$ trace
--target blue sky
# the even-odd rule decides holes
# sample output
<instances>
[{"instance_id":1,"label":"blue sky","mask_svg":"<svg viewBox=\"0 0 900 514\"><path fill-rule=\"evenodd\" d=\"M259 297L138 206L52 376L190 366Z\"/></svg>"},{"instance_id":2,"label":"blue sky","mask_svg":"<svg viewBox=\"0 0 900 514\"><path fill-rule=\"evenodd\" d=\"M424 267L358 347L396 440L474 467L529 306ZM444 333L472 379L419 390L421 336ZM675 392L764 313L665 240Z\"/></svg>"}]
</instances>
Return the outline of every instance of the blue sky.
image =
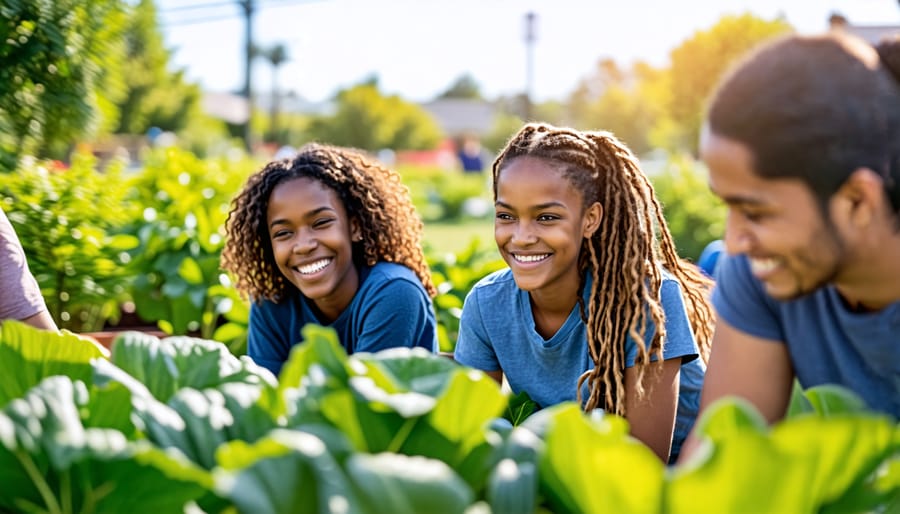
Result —
<instances>
[{"instance_id":1,"label":"blue sky","mask_svg":"<svg viewBox=\"0 0 900 514\"><path fill-rule=\"evenodd\" d=\"M521 93L526 83L525 13L535 12L537 37L533 47L533 95L537 100L563 99L602 57L611 57L624 64L640 59L656 65L666 65L669 51L698 30L709 29L722 15L749 12L769 20L782 14L801 34L825 30L829 14L837 10L855 24L900 25L900 3L894 0L455 0L255 0L259 6L253 25L257 42L262 46L284 43L292 59L278 72L281 86L313 101L325 100L335 92L377 73L382 90L415 101L426 101L447 88L461 73L470 72L487 96ZM174 65L186 68L188 77L213 91L238 90L243 83L243 19L235 2L224 0L157 0L167 46L174 50ZM269 91L272 69L261 60L254 65L254 86L257 91Z\"/></svg>"}]
</instances>

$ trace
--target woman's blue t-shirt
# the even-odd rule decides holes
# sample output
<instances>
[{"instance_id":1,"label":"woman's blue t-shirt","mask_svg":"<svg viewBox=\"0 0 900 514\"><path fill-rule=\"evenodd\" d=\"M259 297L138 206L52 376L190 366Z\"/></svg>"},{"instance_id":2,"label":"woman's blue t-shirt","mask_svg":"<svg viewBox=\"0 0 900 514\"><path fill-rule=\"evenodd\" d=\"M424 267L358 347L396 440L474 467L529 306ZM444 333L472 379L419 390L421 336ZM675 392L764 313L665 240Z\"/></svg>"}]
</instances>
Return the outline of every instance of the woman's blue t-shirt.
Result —
<instances>
[{"instance_id":1,"label":"woman's blue t-shirt","mask_svg":"<svg viewBox=\"0 0 900 514\"><path fill-rule=\"evenodd\" d=\"M292 347L302 341L301 328L310 323L334 328L342 345L348 353L371 352L394 347L422 347L433 352L438 350L437 325L431 300L419 279L411 269L396 263L379 262L375 266L360 268L360 286L348 307L330 324L319 322L310 301L297 290L278 303L266 300L251 305L248 338L248 355L258 364L272 371L277 376L288 357Z\"/></svg>"}]
</instances>

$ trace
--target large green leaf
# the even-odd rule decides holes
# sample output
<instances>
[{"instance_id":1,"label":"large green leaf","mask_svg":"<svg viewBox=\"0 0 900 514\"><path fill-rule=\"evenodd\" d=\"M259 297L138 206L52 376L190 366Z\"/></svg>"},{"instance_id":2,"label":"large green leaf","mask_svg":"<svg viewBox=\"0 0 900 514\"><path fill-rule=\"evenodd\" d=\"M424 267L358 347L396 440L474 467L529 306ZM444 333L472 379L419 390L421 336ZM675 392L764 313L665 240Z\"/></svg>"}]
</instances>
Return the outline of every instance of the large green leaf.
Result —
<instances>
[{"instance_id":1,"label":"large green leaf","mask_svg":"<svg viewBox=\"0 0 900 514\"><path fill-rule=\"evenodd\" d=\"M373 354L355 354L353 358L365 362L376 362L400 388L436 397L446 388L451 378L460 366L452 360L432 353L422 348L409 348L403 347L387 349Z\"/></svg>"},{"instance_id":2,"label":"large green leaf","mask_svg":"<svg viewBox=\"0 0 900 514\"><path fill-rule=\"evenodd\" d=\"M769 512L815 512L830 503L844 501L844 495L872 479L873 472L898 448L893 423L886 419L872 415L854 415L834 416L828 419L816 416L801 416L781 422L769 431L758 412L747 402L733 398L726 398L710 406L698 426L703 439L698 452L687 462L673 471L667 492L667 508L670 513ZM861 503L854 505L843 502L846 512L865 510L868 499L860 498Z\"/></svg>"},{"instance_id":3,"label":"large green leaf","mask_svg":"<svg viewBox=\"0 0 900 514\"><path fill-rule=\"evenodd\" d=\"M309 324L302 328L303 342L293 347L279 375L276 393L268 396L263 401L265 405L275 417L285 416L296 418L296 422L300 423L310 421L309 416L316 416L319 410L317 397L326 394L330 391L346 389L350 373L348 369L347 355L338 341L336 332L330 328Z\"/></svg>"},{"instance_id":4,"label":"large green leaf","mask_svg":"<svg viewBox=\"0 0 900 514\"><path fill-rule=\"evenodd\" d=\"M310 377L310 368L316 366L326 378L333 377L344 384L349 376L347 369L347 355L337 338L337 334L333 329L312 324L308 324L301 329L303 342L294 346L279 376L279 384L285 387L299 387L302 378L319 378L314 375Z\"/></svg>"},{"instance_id":5,"label":"large green leaf","mask_svg":"<svg viewBox=\"0 0 900 514\"><path fill-rule=\"evenodd\" d=\"M866 404L859 395L848 389L840 386L828 384L825 384L807 389L804 394L816 414L823 417L828 417L851 413L861 413L867 410Z\"/></svg>"},{"instance_id":6,"label":"large green leaf","mask_svg":"<svg viewBox=\"0 0 900 514\"><path fill-rule=\"evenodd\" d=\"M494 380L481 372L455 366L448 384L425 417L411 428L407 439L400 448L401 453L424 456L441 460L456 470L461 477L474 486L481 485L494 463L496 444L490 440L489 424L505 409L507 399Z\"/></svg>"},{"instance_id":7,"label":"large green leaf","mask_svg":"<svg viewBox=\"0 0 900 514\"><path fill-rule=\"evenodd\" d=\"M0 325L0 360L3 364L3 371L0 375L0 407L7 405L10 400L23 396L25 392L47 377L55 375L64 375L90 383L92 373L90 363L92 359L104 357L103 351L91 342L67 331L59 333L37 329L29 325L13 320L7 320Z\"/></svg>"},{"instance_id":8,"label":"large green leaf","mask_svg":"<svg viewBox=\"0 0 900 514\"><path fill-rule=\"evenodd\" d=\"M529 514L534 513L538 502L538 476L535 462L517 462L508 458L503 458L496 466L489 477L486 495L494 514Z\"/></svg>"},{"instance_id":9,"label":"large green leaf","mask_svg":"<svg viewBox=\"0 0 900 514\"><path fill-rule=\"evenodd\" d=\"M856 488L858 511L867 510L867 500L861 494L861 489L868 489L875 479L874 472L893 455L900 458L900 440L896 440L896 429L891 421L873 414L832 416L826 420L822 418L808 418L789 420L775 426L771 433L772 445L785 451L791 458L802 462L807 476L803 492L811 496L816 508L839 501L852 489ZM844 502L844 508L850 510L851 506Z\"/></svg>"},{"instance_id":10,"label":"large green leaf","mask_svg":"<svg viewBox=\"0 0 900 514\"><path fill-rule=\"evenodd\" d=\"M350 457L346 465L348 474L366 511L371 514L388 512L395 514L444 513L448 514L463 513L475 498L468 485L448 466L443 462L418 456L408 456L390 453L383 453L375 455L357 454Z\"/></svg>"},{"instance_id":11,"label":"large green leaf","mask_svg":"<svg viewBox=\"0 0 900 514\"><path fill-rule=\"evenodd\" d=\"M664 466L650 449L627 435L627 426L622 418L606 416L598 420L590 419L575 403L565 403L550 408L550 419L545 440L545 450L541 455L539 470L541 489L556 512L658 513L661 507Z\"/></svg>"},{"instance_id":12,"label":"large green leaf","mask_svg":"<svg viewBox=\"0 0 900 514\"><path fill-rule=\"evenodd\" d=\"M162 448L174 448L180 451L196 464L206 469L211 469L216 465L215 456L218 447L229 441L240 440L252 442L269 433L277 424L256 402L260 391L259 386L237 383L223 384L219 389L206 389L201 391L190 388L181 389L170 399L164 415L160 416L161 409L158 405L151 409L136 408L135 413L141 420L148 439ZM174 420L173 416L178 416L180 421Z\"/></svg>"},{"instance_id":13,"label":"large green leaf","mask_svg":"<svg viewBox=\"0 0 900 514\"><path fill-rule=\"evenodd\" d=\"M420 417L405 417L394 411L384 408L384 404L379 404L380 408L376 409L371 408L367 400L348 389L332 390L318 399L321 416L331 424L343 432L354 444L357 450L367 452L398 451L406 440L410 432L419 421Z\"/></svg>"},{"instance_id":14,"label":"large green leaf","mask_svg":"<svg viewBox=\"0 0 900 514\"><path fill-rule=\"evenodd\" d=\"M223 446L219 453L219 459L225 465L214 472L216 491L222 496L231 500L241 513L264 514L295 514L340 512L350 514L363 512L353 492L347 479L321 439L309 433L290 430L276 429L268 436L251 445L240 443Z\"/></svg>"},{"instance_id":15,"label":"large green leaf","mask_svg":"<svg viewBox=\"0 0 900 514\"><path fill-rule=\"evenodd\" d=\"M0 415L0 510L63 513L85 512L98 513L135 512L142 513L181 512L185 503L203 495L212 485L210 476L178 455L165 453L144 442L131 442L118 430L84 427L79 418L79 411L89 404L88 391L84 384L62 376L55 376L45 380L22 398L12 401Z\"/></svg>"},{"instance_id":16,"label":"large green leaf","mask_svg":"<svg viewBox=\"0 0 900 514\"><path fill-rule=\"evenodd\" d=\"M184 336L176 336L160 339L146 333L134 332L125 332L118 337L113 347L111 361L145 385L155 398L165 402L181 388L205 389L231 382L241 382L253 384L266 384L275 388L275 380L269 372L258 366L245 356L238 358L231 354L223 344L214 341Z\"/></svg>"},{"instance_id":17,"label":"large green leaf","mask_svg":"<svg viewBox=\"0 0 900 514\"><path fill-rule=\"evenodd\" d=\"M456 368L452 374L448 385L442 392L427 419L428 423L449 440L461 443L479 431L483 431L489 422L500 414L507 405L507 398L493 379L479 371Z\"/></svg>"}]
</instances>

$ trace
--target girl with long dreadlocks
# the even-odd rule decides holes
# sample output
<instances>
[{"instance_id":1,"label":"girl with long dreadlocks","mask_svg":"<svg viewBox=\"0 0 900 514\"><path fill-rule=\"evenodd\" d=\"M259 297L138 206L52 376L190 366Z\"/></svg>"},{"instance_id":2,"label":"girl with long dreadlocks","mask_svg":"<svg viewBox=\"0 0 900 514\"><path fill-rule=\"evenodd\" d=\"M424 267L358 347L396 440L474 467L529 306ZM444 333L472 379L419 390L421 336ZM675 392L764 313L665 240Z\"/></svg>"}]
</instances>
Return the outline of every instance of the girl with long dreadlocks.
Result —
<instances>
[{"instance_id":1,"label":"girl with long dreadlocks","mask_svg":"<svg viewBox=\"0 0 900 514\"><path fill-rule=\"evenodd\" d=\"M527 124L512 138L493 164L496 245L509 267L485 277L470 292L465 301L455 355L457 362L485 371L499 382L504 374L513 392L526 392L540 407L576 400L588 411L598 408L628 418L632 434L652 449L663 461L674 462L696 416L714 317L706 296L711 283L694 265L680 259L651 186L630 150L607 132L584 132L542 124Z\"/></svg>"},{"instance_id":2,"label":"girl with long dreadlocks","mask_svg":"<svg viewBox=\"0 0 900 514\"><path fill-rule=\"evenodd\" d=\"M248 354L255 362L278 374L293 345L301 341L301 329L307 322L334 328L347 352L372 352L393 346L420 347L437 351L436 321L431 300L435 292L421 246L422 226L407 190L397 174L354 150L319 144L307 144L294 157L273 161L249 178L241 192L234 198L227 222L228 237L222 255L222 267L236 277L236 288L252 299L248 338Z\"/></svg>"}]
</instances>

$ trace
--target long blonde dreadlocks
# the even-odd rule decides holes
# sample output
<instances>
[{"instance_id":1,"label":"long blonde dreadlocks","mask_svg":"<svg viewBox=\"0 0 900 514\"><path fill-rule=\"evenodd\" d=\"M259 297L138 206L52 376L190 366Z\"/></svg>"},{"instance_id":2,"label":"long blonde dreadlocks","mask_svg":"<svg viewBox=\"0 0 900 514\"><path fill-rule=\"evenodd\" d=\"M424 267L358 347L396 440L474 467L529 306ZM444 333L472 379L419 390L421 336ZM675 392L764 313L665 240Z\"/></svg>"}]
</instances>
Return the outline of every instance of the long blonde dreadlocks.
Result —
<instances>
[{"instance_id":1,"label":"long blonde dreadlocks","mask_svg":"<svg viewBox=\"0 0 900 514\"><path fill-rule=\"evenodd\" d=\"M583 209L597 201L603 206L604 213L597 231L582 243L579 259L582 290L589 272L592 279L587 315L580 294L578 299L586 327L587 341L594 368L584 373L577 384L578 399L581 403L581 385L587 380L590 394L583 408L588 411L601 406L608 412L625 416L625 389L624 382L626 341L629 336L637 344L637 394L643 395L642 381L646 367L654 357L659 364L663 361L663 342L666 336L665 321L660 295L664 268L680 282L690 323L704 361L708 359L715 317L707 296L712 282L690 263L680 258L651 184L641 169L637 159L625 145L608 132L580 131L538 123L529 123L514 135L494 162L492 167L494 196L496 201L498 177L501 171L516 158L528 156L551 161L583 196ZM655 328L649 347L645 342L648 323Z\"/></svg>"}]
</instances>

